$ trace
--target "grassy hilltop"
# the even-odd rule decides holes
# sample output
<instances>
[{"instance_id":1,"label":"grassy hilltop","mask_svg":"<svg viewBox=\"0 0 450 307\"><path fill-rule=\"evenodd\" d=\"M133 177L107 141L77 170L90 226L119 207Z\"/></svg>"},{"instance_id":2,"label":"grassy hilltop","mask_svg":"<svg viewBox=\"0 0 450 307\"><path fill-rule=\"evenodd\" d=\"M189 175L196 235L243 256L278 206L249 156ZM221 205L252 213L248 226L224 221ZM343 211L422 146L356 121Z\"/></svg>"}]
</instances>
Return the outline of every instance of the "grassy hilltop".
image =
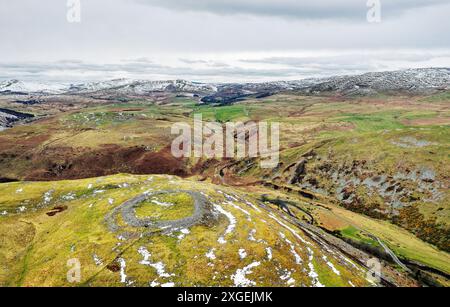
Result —
<instances>
[{"instance_id":1,"label":"grassy hilltop","mask_svg":"<svg viewBox=\"0 0 450 307\"><path fill-rule=\"evenodd\" d=\"M325 249L288 221L274 209L256 206L257 200L252 196L214 185L165 176L147 176L118 175L114 176L70 181L8 183L1 186L0 208L8 214L1 218L0 231L2 235L0 259L0 284L14 286L69 286L66 277L68 259L76 258L81 261L82 285L98 286L131 285L139 286L158 285L195 286L241 285L276 286L324 285L333 286L360 286L370 284L365 278L365 270L332 247ZM185 228L152 229L148 227L134 227L127 225L120 214L115 217L117 224L124 228L119 231L113 231L108 227L107 216L125 201L145 192L150 193L147 200L139 204L135 211L136 216L145 216L155 220L175 220L191 215L193 208L192 198L176 190L198 191L207 197L206 213L200 222ZM174 194L151 196L152 191L174 190Z\"/></svg>"}]
</instances>

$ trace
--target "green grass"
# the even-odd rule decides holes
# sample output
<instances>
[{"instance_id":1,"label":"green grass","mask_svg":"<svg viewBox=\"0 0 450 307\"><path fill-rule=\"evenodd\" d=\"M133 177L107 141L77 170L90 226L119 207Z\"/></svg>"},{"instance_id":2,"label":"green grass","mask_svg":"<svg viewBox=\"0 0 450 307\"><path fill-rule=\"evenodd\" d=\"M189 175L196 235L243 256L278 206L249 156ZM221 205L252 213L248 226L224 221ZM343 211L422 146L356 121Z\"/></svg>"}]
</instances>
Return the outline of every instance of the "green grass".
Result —
<instances>
[{"instance_id":1,"label":"green grass","mask_svg":"<svg viewBox=\"0 0 450 307\"><path fill-rule=\"evenodd\" d=\"M149 218L153 220L175 220L187 217L193 214L194 208L193 200L189 194L183 193L177 193L179 194L167 195L160 195L152 197L142 203L135 209L137 218ZM159 204L154 202L155 201L159 202Z\"/></svg>"},{"instance_id":2,"label":"green grass","mask_svg":"<svg viewBox=\"0 0 450 307\"><path fill-rule=\"evenodd\" d=\"M340 208L333 207L333 212L338 217L349 224L348 229L345 231L351 236L355 237L355 232L354 228L359 228L378 237L384 242L399 256L403 258L418 261L433 268L439 269L448 274L450 273L450 256L447 252L442 251L431 245L422 241L407 231L386 221L382 221L363 216L359 214Z\"/></svg>"},{"instance_id":3,"label":"green grass","mask_svg":"<svg viewBox=\"0 0 450 307\"><path fill-rule=\"evenodd\" d=\"M426 98L421 99L421 101L428 102L450 102L450 91L446 91L446 92L441 93L426 97Z\"/></svg>"},{"instance_id":4,"label":"green grass","mask_svg":"<svg viewBox=\"0 0 450 307\"><path fill-rule=\"evenodd\" d=\"M251 107L244 105L231 105L229 106L221 106L215 107L205 106L201 106L194 108L194 114L202 114L204 120L209 120L218 122L223 123L230 121L244 120L251 117Z\"/></svg>"},{"instance_id":5,"label":"green grass","mask_svg":"<svg viewBox=\"0 0 450 307\"><path fill-rule=\"evenodd\" d=\"M363 114L347 114L340 118L343 122L344 121L355 124L357 126L357 130L361 132L369 132L382 130L386 130L399 129L404 128L404 125L398 122L398 118L401 114L397 112L379 112L381 113Z\"/></svg>"},{"instance_id":6,"label":"green grass","mask_svg":"<svg viewBox=\"0 0 450 307\"><path fill-rule=\"evenodd\" d=\"M364 234L353 226L350 226L340 231L341 235L346 238L347 238L373 246L379 246L378 242L375 240Z\"/></svg>"}]
</instances>

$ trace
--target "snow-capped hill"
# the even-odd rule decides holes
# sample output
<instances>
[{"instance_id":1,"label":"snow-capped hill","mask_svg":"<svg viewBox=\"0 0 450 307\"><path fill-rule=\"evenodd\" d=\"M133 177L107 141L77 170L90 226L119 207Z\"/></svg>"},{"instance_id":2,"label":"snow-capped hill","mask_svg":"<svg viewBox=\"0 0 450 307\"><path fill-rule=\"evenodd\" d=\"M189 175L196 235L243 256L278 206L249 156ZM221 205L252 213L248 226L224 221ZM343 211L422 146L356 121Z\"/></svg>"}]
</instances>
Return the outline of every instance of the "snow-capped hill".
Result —
<instances>
[{"instance_id":1,"label":"snow-capped hill","mask_svg":"<svg viewBox=\"0 0 450 307\"><path fill-rule=\"evenodd\" d=\"M72 85L67 92L74 94L103 92L108 94L115 93L123 95L144 95L153 92L168 92L181 93L185 92L194 93L204 93L204 94L213 92L217 90L215 86L207 84L197 83L181 80L157 81L136 80L122 79L118 79L114 80Z\"/></svg>"},{"instance_id":2,"label":"snow-capped hill","mask_svg":"<svg viewBox=\"0 0 450 307\"><path fill-rule=\"evenodd\" d=\"M117 89L130 84L134 81L127 79L115 79L113 80L103 81L83 83L71 84L67 90L68 93L89 93L96 92L109 89Z\"/></svg>"},{"instance_id":3,"label":"snow-capped hill","mask_svg":"<svg viewBox=\"0 0 450 307\"><path fill-rule=\"evenodd\" d=\"M429 68L427 69L414 69L386 72L377 72L354 76L346 76L329 78L309 87L307 91L314 92L336 92L346 94L374 94L382 92L390 92L395 91L399 92L420 93L424 93L438 89L450 89L450 69L446 68Z\"/></svg>"},{"instance_id":4,"label":"snow-capped hill","mask_svg":"<svg viewBox=\"0 0 450 307\"><path fill-rule=\"evenodd\" d=\"M148 90L172 91L177 92L213 92L217 90L217 89L214 85L201 83L196 83L184 80L176 80L172 81L163 81L143 82L142 86Z\"/></svg>"},{"instance_id":5,"label":"snow-capped hill","mask_svg":"<svg viewBox=\"0 0 450 307\"><path fill-rule=\"evenodd\" d=\"M172 80L170 81L137 81L123 89L125 92L129 92L137 94L143 94L151 92L163 92L186 93L202 93L204 94L214 92L217 90L215 86L209 84L197 83L187 81L183 80Z\"/></svg>"},{"instance_id":6,"label":"snow-capped hill","mask_svg":"<svg viewBox=\"0 0 450 307\"><path fill-rule=\"evenodd\" d=\"M65 92L67 88L67 85L58 83L46 82L47 83L41 82L22 81L13 79L14 80L0 81L0 93L25 94L33 93L50 94L60 94Z\"/></svg>"},{"instance_id":7,"label":"snow-capped hill","mask_svg":"<svg viewBox=\"0 0 450 307\"><path fill-rule=\"evenodd\" d=\"M295 91L310 94L317 94L325 92L332 92L347 95L367 95L385 92L427 93L441 89L450 89L450 68L425 68L383 72L373 72L360 75L305 79L296 81L286 81L255 83L233 83L219 84L199 83L182 80L157 81L121 79L73 84L48 83L13 80L0 82L0 94L56 94L113 96L117 95L126 96L144 96L156 92L188 94L195 94L201 96L204 102L210 102L229 103L253 95L261 97L287 91Z\"/></svg>"},{"instance_id":8,"label":"snow-capped hill","mask_svg":"<svg viewBox=\"0 0 450 307\"><path fill-rule=\"evenodd\" d=\"M428 94L440 89L450 89L450 69L446 68L427 68L425 69L414 69L395 71L366 73L366 74L350 76L340 76L325 78L313 78L295 81L285 81L258 83L230 84L223 84L218 87L218 92L203 97L202 101L206 103L212 103L227 104L237 102L249 96L260 98L282 92L291 91L308 94L332 93L346 95L373 95L379 93L397 93Z\"/></svg>"}]
</instances>

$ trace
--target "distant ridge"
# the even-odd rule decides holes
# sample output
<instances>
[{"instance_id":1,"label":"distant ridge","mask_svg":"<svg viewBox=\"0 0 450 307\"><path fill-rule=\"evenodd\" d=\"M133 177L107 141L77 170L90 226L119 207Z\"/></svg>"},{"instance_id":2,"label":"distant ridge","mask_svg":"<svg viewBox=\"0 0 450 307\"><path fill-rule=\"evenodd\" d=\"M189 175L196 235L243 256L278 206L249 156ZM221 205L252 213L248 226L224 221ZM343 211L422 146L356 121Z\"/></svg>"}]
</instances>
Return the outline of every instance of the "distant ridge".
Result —
<instances>
[{"instance_id":1,"label":"distant ridge","mask_svg":"<svg viewBox=\"0 0 450 307\"><path fill-rule=\"evenodd\" d=\"M294 81L284 81L253 83L203 83L180 80L157 81L122 79L72 84L65 84L11 80L0 82L0 94L10 94L23 95L30 94L53 95L84 95L91 94L144 96L150 93L158 92L187 93L200 96L203 102L210 103L223 103L232 102L253 95L257 97L263 97L286 91L297 91L307 94L318 94L328 92L346 95L371 95L383 92L401 91L407 93L426 93L450 88L450 68L422 68L382 72L372 72L359 75L338 76L326 78L317 78Z\"/></svg>"}]
</instances>

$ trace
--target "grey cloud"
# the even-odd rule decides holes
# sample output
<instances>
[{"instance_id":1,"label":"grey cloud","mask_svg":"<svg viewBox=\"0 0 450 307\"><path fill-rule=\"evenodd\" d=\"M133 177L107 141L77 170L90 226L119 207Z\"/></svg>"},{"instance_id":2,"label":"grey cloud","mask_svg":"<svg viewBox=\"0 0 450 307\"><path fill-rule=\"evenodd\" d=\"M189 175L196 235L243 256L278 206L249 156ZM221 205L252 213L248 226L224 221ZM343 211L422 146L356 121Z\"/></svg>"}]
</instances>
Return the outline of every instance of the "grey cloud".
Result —
<instances>
[{"instance_id":1,"label":"grey cloud","mask_svg":"<svg viewBox=\"0 0 450 307\"><path fill-rule=\"evenodd\" d=\"M161 75L166 76L171 79L182 78L193 80L206 81L218 77L222 80L227 81L232 81L253 79L255 80L267 78L279 79L290 78L294 77L299 79L311 76L318 76L323 74L322 68L312 67L261 68L249 68L234 66L212 66L197 68L187 66L142 65L142 63L108 64L101 65L86 63L80 63L76 65L59 62L53 63L36 63L0 64L0 71L4 72L0 79L10 79L14 78L28 80L45 80L56 79L52 76L54 72L65 71L65 79L59 81L69 82L76 81L80 72L84 81L91 76L91 80L100 79L110 79L121 73L126 72L128 77L138 79L159 79ZM341 73L345 71L335 68L334 73Z\"/></svg>"},{"instance_id":2,"label":"grey cloud","mask_svg":"<svg viewBox=\"0 0 450 307\"><path fill-rule=\"evenodd\" d=\"M41 63L37 62L29 63L0 63L0 70L3 74L2 79L8 79L12 78L16 79L31 79L35 80L41 78L45 80L51 79L53 74L63 72L68 75L66 81L71 81L79 73L90 75L94 75L105 76L104 79L115 74L124 72L130 75L154 74L166 70L170 70L170 67L162 65L139 61L133 61L120 63L102 64L88 63L81 61L64 60L64 61L49 62Z\"/></svg>"},{"instance_id":3,"label":"grey cloud","mask_svg":"<svg viewBox=\"0 0 450 307\"><path fill-rule=\"evenodd\" d=\"M180 58L179 61L183 63L191 65L192 64L199 64L204 65L208 67L230 67L230 65L226 63L216 61L212 61L197 59L190 59Z\"/></svg>"},{"instance_id":4,"label":"grey cloud","mask_svg":"<svg viewBox=\"0 0 450 307\"><path fill-rule=\"evenodd\" d=\"M254 56L250 58L218 62L197 58L183 58L171 64L155 63L146 58L136 58L113 63L101 63L69 60L64 60L52 62L16 62L0 63L0 79L54 80L69 82L80 80L85 81L103 80L123 77L137 79L186 79L196 81L216 81L225 82L279 80L286 79L300 79L312 77L326 77L336 75L345 75L376 71L437 66L450 66L450 50L431 52L418 51L400 52L388 51L366 54L353 52L313 56L282 56L262 57Z\"/></svg>"},{"instance_id":5,"label":"grey cloud","mask_svg":"<svg viewBox=\"0 0 450 307\"><path fill-rule=\"evenodd\" d=\"M201 54L228 54L260 52L268 53L281 51L285 52L307 50L369 49L384 48L388 49L449 48L450 42L448 33L450 4L448 0L446 6L438 6L443 0L382 0L383 10L383 22L375 25L365 22L366 0L315 0L311 1L289 0L211 0L207 1L171 0L106 0L82 1L82 23L72 25L66 21L66 2L59 0L23 0L19 1L6 1L0 10L0 36L2 40L0 51L0 61L53 61L61 59L80 59L91 62L115 62L125 57L130 61L145 62L160 61L161 57L172 54L177 58L187 58L194 57L212 62L203 64L199 62L190 64L218 67L224 66L221 58L202 58ZM386 17L404 11L410 12L394 18ZM215 14L197 13L201 10ZM252 15L251 19L238 14ZM279 18L267 18L267 16L278 16ZM75 61L66 64L77 65ZM185 10L197 11L191 13ZM302 20L310 18L315 20Z\"/></svg>"},{"instance_id":6,"label":"grey cloud","mask_svg":"<svg viewBox=\"0 0 450 307\"><path fill-rule=\"evenodd\" d=\"M195 60L180 58L179 60L184 63L189 64L206 64L209 62L205 60Z\"/></svg>"},{"instance_id":7,"label":"grey cloud","mask_svg":"<svg viewBox=\"0 0 450 307\"><path fill-rule=\"evenodd\" d=\"M368 8L365 0L315 0L313 1L293 0L193 0L135 0L141 3L181 11L189 11L204 12L222 15L232 15L241 14L245 15L286 17L300 19L354 19L365 20ZM443 4L448 4L448 0L381 0L382 10L383 16L394 16L410 10Z\"/></svg>"},{"instance_id":8,"label":"grey cloud","mask_svg":"<svg viewBox=\"0 0 450 307\"><path fill-rule=\"evenodd\" d=\"M422 62L431 60L440 57L450 57L450 51L430 52L423 51L419 52L386 52L378 51L376 54L372 53L351 53L338 55L320 56L279 57L270 57L255 59L240 59L241 62L246 63L260 64L277 65L282 65L294 67L311 66L322 66L326 65L329 67L337 66L350 69L357 68L362 68L366 69L373 68L371 64L373 62L397 62L400 60L410 62ZM365 63L365 65L361 65L360 63Z\"/></svg>"}]
</instances>

